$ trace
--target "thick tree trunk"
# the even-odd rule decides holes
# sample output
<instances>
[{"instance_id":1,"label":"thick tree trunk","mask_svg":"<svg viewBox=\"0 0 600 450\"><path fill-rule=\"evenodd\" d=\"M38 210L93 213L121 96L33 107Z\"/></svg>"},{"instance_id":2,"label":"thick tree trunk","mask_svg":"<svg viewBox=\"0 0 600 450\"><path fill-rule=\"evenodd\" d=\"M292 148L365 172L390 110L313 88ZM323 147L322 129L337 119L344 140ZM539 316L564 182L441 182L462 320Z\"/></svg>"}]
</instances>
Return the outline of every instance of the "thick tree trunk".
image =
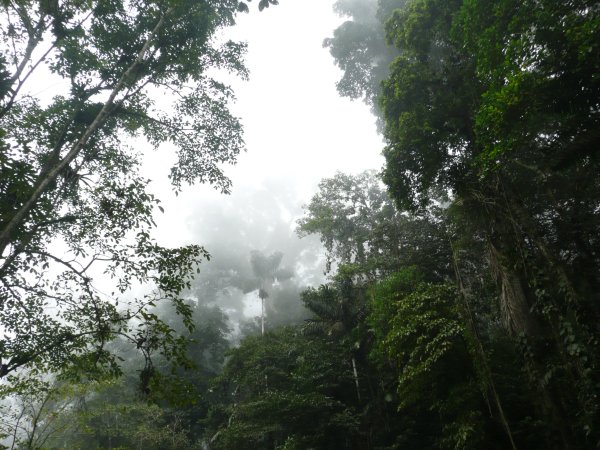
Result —
<instances>
[{"instance_id":1,"label":"thick tree trunk","mask_svg":"<svg viewBox=\"0 0 600 450\"><path fill-rule=\"evenodd\" d=\"M493 237L488 236L488 246L490 261L501 291L500 298L500 307L506 327L511 335L523 339L526 346L523 355L524 368L534 389L538 392L536 401L541 415L555 433L548 443L552 450L581 448L578 437L573 434L571 418L567 412L564 395L560 393L556 383L544 381L552 357L562 355L562 345L555 329L555 318L541 316L532 311L535 298L522 274L529 268L516 265L506 256L503 249L509 248L509 236L503 235ZM512 245L521 245L521 242L512 241ZM570 362L563 361L566 368ZM567 396L573 396L570 392Z\"/></svg>"},{"instance_id":2,"label":"thick tree trunk","mask_svg":"<svg viewBox=\"0 0 600 450\"><path fill-rule=\"evenodd\" d=\"M454 250L454 246L451 244L453 252L453 262L457 283L463 300L468 323L475 341L477 354L475 357L479 360L483 370L486 384L491 392L503 427L506 433L512 449L517 450L517 448L512 431L504 410L501 399L497 391L492 371L489 364L487 355L484 348L475 320L470 301L470 296L463 281L459 267L457 254Z\"/></svg>"},{"instance_id":3,"label":"thick tree trunk","mask_svg":"<svg viewBox=\"0 0 600 450\"><path fill-rule=\"evenodd\" d=\"M538 318L533 315L530 302L527 297L526 293L526 289L522 280L516 272L510 268L510 264L505 258L499 248L498 244L493 243L491 239L488 239L488 251L492 269L500 287L500 309L505 326L512 336L517 336L521 335L530 336L540 336L541 332L541 326Z\"/></svg>"}]
</instances>

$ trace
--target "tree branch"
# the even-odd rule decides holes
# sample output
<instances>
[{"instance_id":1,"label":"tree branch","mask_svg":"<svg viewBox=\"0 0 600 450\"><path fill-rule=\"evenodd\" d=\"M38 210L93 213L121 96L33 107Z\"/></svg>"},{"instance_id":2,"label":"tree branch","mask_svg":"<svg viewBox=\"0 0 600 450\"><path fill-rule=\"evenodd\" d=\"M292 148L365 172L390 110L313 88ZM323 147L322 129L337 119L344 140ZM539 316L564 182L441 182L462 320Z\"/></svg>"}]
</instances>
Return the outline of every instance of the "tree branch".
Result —
<instances>
[{"instance_id":1,"label":"tree branch","mask_svg":"<svg viewBox=\"0 0 600 450\"><path fill-rule=\"evenodd\" d=\"M17 257L20 253L24 252L26 246L30 241L39 228L59 223L67 223L76 221L76 216L68 215L63 217L56 219L45 221L40 222L34 225L31 230L28 237L22 240L19 244L6 258L4 262L0 268L0 277L5 274L7 270Z\"/></svg>"},{"instance_id":2,"label":"tree branch","mask_svg":"<svg viewBox=\"0 0 600 450\"><path fill-rule=\"evenodd\" d=\"M27 216L52 183L56 180L60 172L69 164L74 160L97 130L104 124L114 111L114 103L117 96L122 90L134 74L137 68L144 60L146 54L156 35L164 23L166 16L170 15L174 8L171 8L163 14L150 34L135 60L123 74L113 89L109 97L102 108L93 121L87 128L83 134L61 161L52 169L48 173L44 178L40 179L32 194L0 232L0 255L3 254L6 247L9 243L15 230L25 221Z\"/></svg>"},{"instance_id":3,"label":"tree branch","mask_svg":"<svg viewBox=\"0 0 600 450\"><path fill-rule=\"evenodd\" d=\"M19 92L27 80L40 64L45 61L49 54L55 49L60 40L56 39L43 55L34 63L26 74L23 79L19 79L27 63L30 59L34 50L42 39L43 29L40 29L38 33L30 34L29 41L22 61L10 81L11 86L18 80L19 82L13 92L8 102L0 111L0 118L4 116L10 109L13 105ZM76 26L76 27L80 26L91 17L92 13L90 11ZM36 28L45 26L42 17Z\"/></svg>"}]
</instances>

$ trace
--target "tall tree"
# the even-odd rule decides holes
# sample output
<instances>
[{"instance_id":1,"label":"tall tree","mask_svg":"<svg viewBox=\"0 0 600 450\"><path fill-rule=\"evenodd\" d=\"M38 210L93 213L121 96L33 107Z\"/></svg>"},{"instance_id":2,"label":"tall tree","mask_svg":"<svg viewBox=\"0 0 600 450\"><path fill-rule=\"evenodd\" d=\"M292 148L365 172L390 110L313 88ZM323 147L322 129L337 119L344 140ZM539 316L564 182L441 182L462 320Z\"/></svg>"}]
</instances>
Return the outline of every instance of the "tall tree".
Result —
<instances>
[{"instance_id":1,"label":"tall tree","mask_svg":"<svg viewBox=\"0 0 600 450\"><path fill-rule=\"evenodd\" d=\"M367 171L356 175L339 173L320 182L318 191L305 208L305 216L298 221L298 232L300 236L318 234L327 252L328 261L327 272L331 269L332 262L355 267L356 275L371 280L384 277L406 266L419 265L430 281L441 281L453 274L448 261L451 255L443 211L433 209L420 215L402 213L396 208L392 199L386 192L379 176L373 171Z\"/></svg>"},{"instance_id":2,"label":"tall tree","mask_svg":"<svg viewBox=\"0 0 600 450\"><path fill-rule=\"evenodd\" d=\"M208 69L219 68L246 76L242 61L245 45L233 42L220 43L212 37L217 30L233 23L237 9L248 9L238 0L116 0L97 2L15 0L1 3L0 100L0 320L4 335L0 342L0 378L35 363L42 370L55 370L64 366L110 367L119 371L105 343L116 335L127 335L138 348L153 350L163 347L171 334L152 314L145 313L146 306L167 298L189 319L189 312L178 293L187 286L196 264L209 254L197 244L177 249L161 248L150 236L154 207L163 208L147 188L149 181L138 173L142 155L134 150L131 138L142 137L153 147L169 142L176 146L177 160L169 175L176 191L186 183L207 182L226 192L231 184L222 171L222 164L233 162L243 147L240 122L227 111L233 95L228 87L207 75ZM50 100L33 95L32 83L43 76L65 88ZM93 277L102 271L113 279L115 294L98 289ZM125 292L140 282L155 291L127 302ZM158 104L157 98L173 101Z\"/></svg>"},{"instance_id":3,"label":"tall tree","mask_svg":"<svg viewBox=\"0 0 600 450\"><path fill-rule=\"evenodd\" d=\"M335 11L341 16L347 18L343 23L334 30L333 36L324 40L323 45L328 48L336 64L343 72L341 79L337 83L337 89L340 95L354 99L361 99L371 107L372 111L377 117L381 117L381 112L377 100L381 91L381 82L389 75L388 66L398 54L397 49L387 44L385 37L381 31L385 20L394 9L403 7L407 0L388 0L381 2L374 0L338 0L334 5ZM381 129L383 123L379 123Z\"/></svg>"},{"instance_id":4,"label":"tall tree","mask_svg":"<svg viewBox=\"0 0 600 450\"><path fill-rule=\"evenodd\" d=\"M258 296L261 301L261 334L264 335L265 331L265 301L269 296L269 290L274 282L279 279L284 280L291 277L292 273L288 270L279 267L284 255L280 252L275 252L268 256L257 250L252 250L250 256L250 264L255 277L258 289Z\"/></svg>"},{"instance_id":5,"label":"tall tree","mask_svg":"<svg viewBox=\"0 0 600 450\"><path fill-rule=\"evenodd\" d=\"M499 284L501 307L507 329L523 340L525 362L546 418L558 431L550 444L556 448L583 448L594 440L598 411L597 398L598 347L597 306L598 265L597 238L600 224L596 213L600 199L597 173L598 79L593 76L600 63L598 47L598 9L589 1L498 2L414 0L405 9L395 11L386 23L387 37L402 53L392 64L390 77L385 81L381 103L386 120L385 181L399 206L411 209L425 208L442 193L450 193L455 207L470 224L467 228L486 241L488 258Z\"/></svg>"}]
</instances>

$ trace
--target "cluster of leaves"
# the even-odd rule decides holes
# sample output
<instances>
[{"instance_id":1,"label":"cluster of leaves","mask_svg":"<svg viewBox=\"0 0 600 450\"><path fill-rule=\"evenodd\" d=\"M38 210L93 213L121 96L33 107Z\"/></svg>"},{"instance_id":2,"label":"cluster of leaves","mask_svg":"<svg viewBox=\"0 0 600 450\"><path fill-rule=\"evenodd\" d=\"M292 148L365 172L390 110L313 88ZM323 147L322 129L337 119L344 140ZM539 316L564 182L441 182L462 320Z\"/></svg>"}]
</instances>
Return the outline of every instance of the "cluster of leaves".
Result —
<instances>
[{"instance_id":1,"label":"cluster of leaves","mask_svg":"<svg viewBox=\"0 0 600 450\"><path fill-rule=\"evenodd\" d=\"M263 11L265 8L269 8L272 5L277 5L279 4L278 0L260 0L258 3L258 7L259 11ZM249 12L249 8L247 4L243 1L239 1L241 2L238 5L238 11L247 13ZM250 2L253 0L246 0L246 2Z\"/></svg>"},{"instance_id":2,"label":"cluster of leaves","mask_svg":"<svg viewBox=\"0 0 600 450\"><path fill-rule=\"evenodd\" d=\"M378 118L378 126L382 131L381 111L377 100L380 93L380 84L389 74L388 66L397 55L397 49L386 45L386 40L384 35L381 31L384 21L393 10L402 7L407 0L388 0L381 2L374 0L339 0L334 3L334 8L338 14L349 19L334 30L333 36L324 40L323 46L328 48L336 64L343 72L342 77L337 83L337 89L340 95L355 99L361 99L370 106L372 111Z\"/></svg>"},{"instance_id":3,"label":"cluster of leaves","mask_svg":"<svg viewBox=\"0 0 600 450\"><path fill-rule=\"evenodd\" d=\"M298 221L298 231L300 235L318 234L327 252L329 272L333 260L346 265L346 271L353 267L368 279L379 279L396 271L400 268L416 264L425 268L427 276L433 281L440 281L452 276L452 270L447 261L451 252L445 234L444 218L439 211L433 209L420 216L404 214L398 211L374 171L368 171L354 176L338 173L333 178L321 180L318 191L306 208L306 216Z\"/></svg>"},{"instance_id":4,"label":"cluster of leaves","mask_svg":"<svg viewBox=\"0 0 600 450\"><path fill-rule=\"evenodd\" d=\"M342 401L353 389L349 366L340 371L340 356L347 352L336 343L303 335L299 328L283 328L263 335L245 338L239 347L232 351L223 372L215 381L215 387L227 401L222 407L213 410L213 426L223 426L217 419L226 420L227 426L217 429L211 439L215 448L278 448L287 440L292 440L302 448L358 448L348 446L356 432L357 419Z\"/></svg>"}]
</instances>

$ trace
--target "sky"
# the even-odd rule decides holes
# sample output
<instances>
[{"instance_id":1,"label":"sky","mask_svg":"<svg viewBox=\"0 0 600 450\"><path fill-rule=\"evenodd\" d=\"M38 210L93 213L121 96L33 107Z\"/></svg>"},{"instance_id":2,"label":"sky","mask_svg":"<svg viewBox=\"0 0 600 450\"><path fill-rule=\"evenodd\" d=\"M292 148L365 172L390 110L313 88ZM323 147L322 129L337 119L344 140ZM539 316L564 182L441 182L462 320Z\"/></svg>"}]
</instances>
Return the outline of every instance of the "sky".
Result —
<instances>
[{"instance_id":1,"label":"sky","mask_svg":"<svg viewBox=\"0 0 600 450\"><path fill-rule=\"evenodd\" d=\"M187 187L176 197L168 185L169 147L146 154L144 169L153 181L152 186L166 211L156 216L157 228L154 235L163 246L204 245L213 257L211 261L202 263L200 281L211 278L235 258L249 259L250 250L258 250L267 255L277 251L284 252L283 265L292 267L296 275L286 294L295 293L296 300L286 303L298 315L299 293L303 286L317 286L324 281L325 259L314 256L318 237L300 239L295 234L296 222L302 215L302 206L310 202L321 179L334 176L337 171L356 174L368 169L380 169L383 164L381 137L376 132L375 118L364 103L340 97L334 84L342 75L323 43L344 20L333 11L333 0L281 0L280 4L258 12L254 2L250 13L240 15L236 26L226 30L220 38L248 42L246 62L251 77L246 81L229 76L225 79L232 86L237 98L231 109L242 121L247 151L240 156L236 165L226 167L226 174L233 183L231 195L221 194L209 186ZM221 304L235 323L234 317L253 317L260 314L258 291L247 294L241 299L239 290L231 299L233 307ZM282 299L270 298L273 304ZM197 289L196 294L202 296L202 289Z\"/></svg>"},{"instance_id":2,"label":"sky","mask_svg":"<svg viewBox=\"0 0 600 450\"><path fill-rule=\"evenodd\" d=\"M210 230L203 230L198 219L206 209L214 209L215 202L235 220L236 204L249 201L249 193L264 190L285 194L285 199L279 199L281 215L293 228L303 205L309 202L322 178L333 176L336 172L357 173L367 169L379 169L383 164L381 139L376 132L375 119L364 103L340 97L334 87L341 73L322 43L344 19L333 12L333 0L281 0L280 4L258 12L254 1L250 13L240 15L236 26L224 32L223 38L244 41L249 45L246 62L251 78L247 81L229 77L226 81L232 85L238 99L231 109L242 121L247 152L240 156L236 165L227 167L225 172L233 183L232 193L228 197L207 186L187 187L176 197L168 186L169 148L147 153L144 169L153 181L152 188L163 202L165 214L158 214L156 236L162 245L175 246L192 243L203 244L203 235L208 237ZM268 244L259 235L247 237L256 241L253 246L259 250L268 250Z\"/></svg>"}]
</instances>

